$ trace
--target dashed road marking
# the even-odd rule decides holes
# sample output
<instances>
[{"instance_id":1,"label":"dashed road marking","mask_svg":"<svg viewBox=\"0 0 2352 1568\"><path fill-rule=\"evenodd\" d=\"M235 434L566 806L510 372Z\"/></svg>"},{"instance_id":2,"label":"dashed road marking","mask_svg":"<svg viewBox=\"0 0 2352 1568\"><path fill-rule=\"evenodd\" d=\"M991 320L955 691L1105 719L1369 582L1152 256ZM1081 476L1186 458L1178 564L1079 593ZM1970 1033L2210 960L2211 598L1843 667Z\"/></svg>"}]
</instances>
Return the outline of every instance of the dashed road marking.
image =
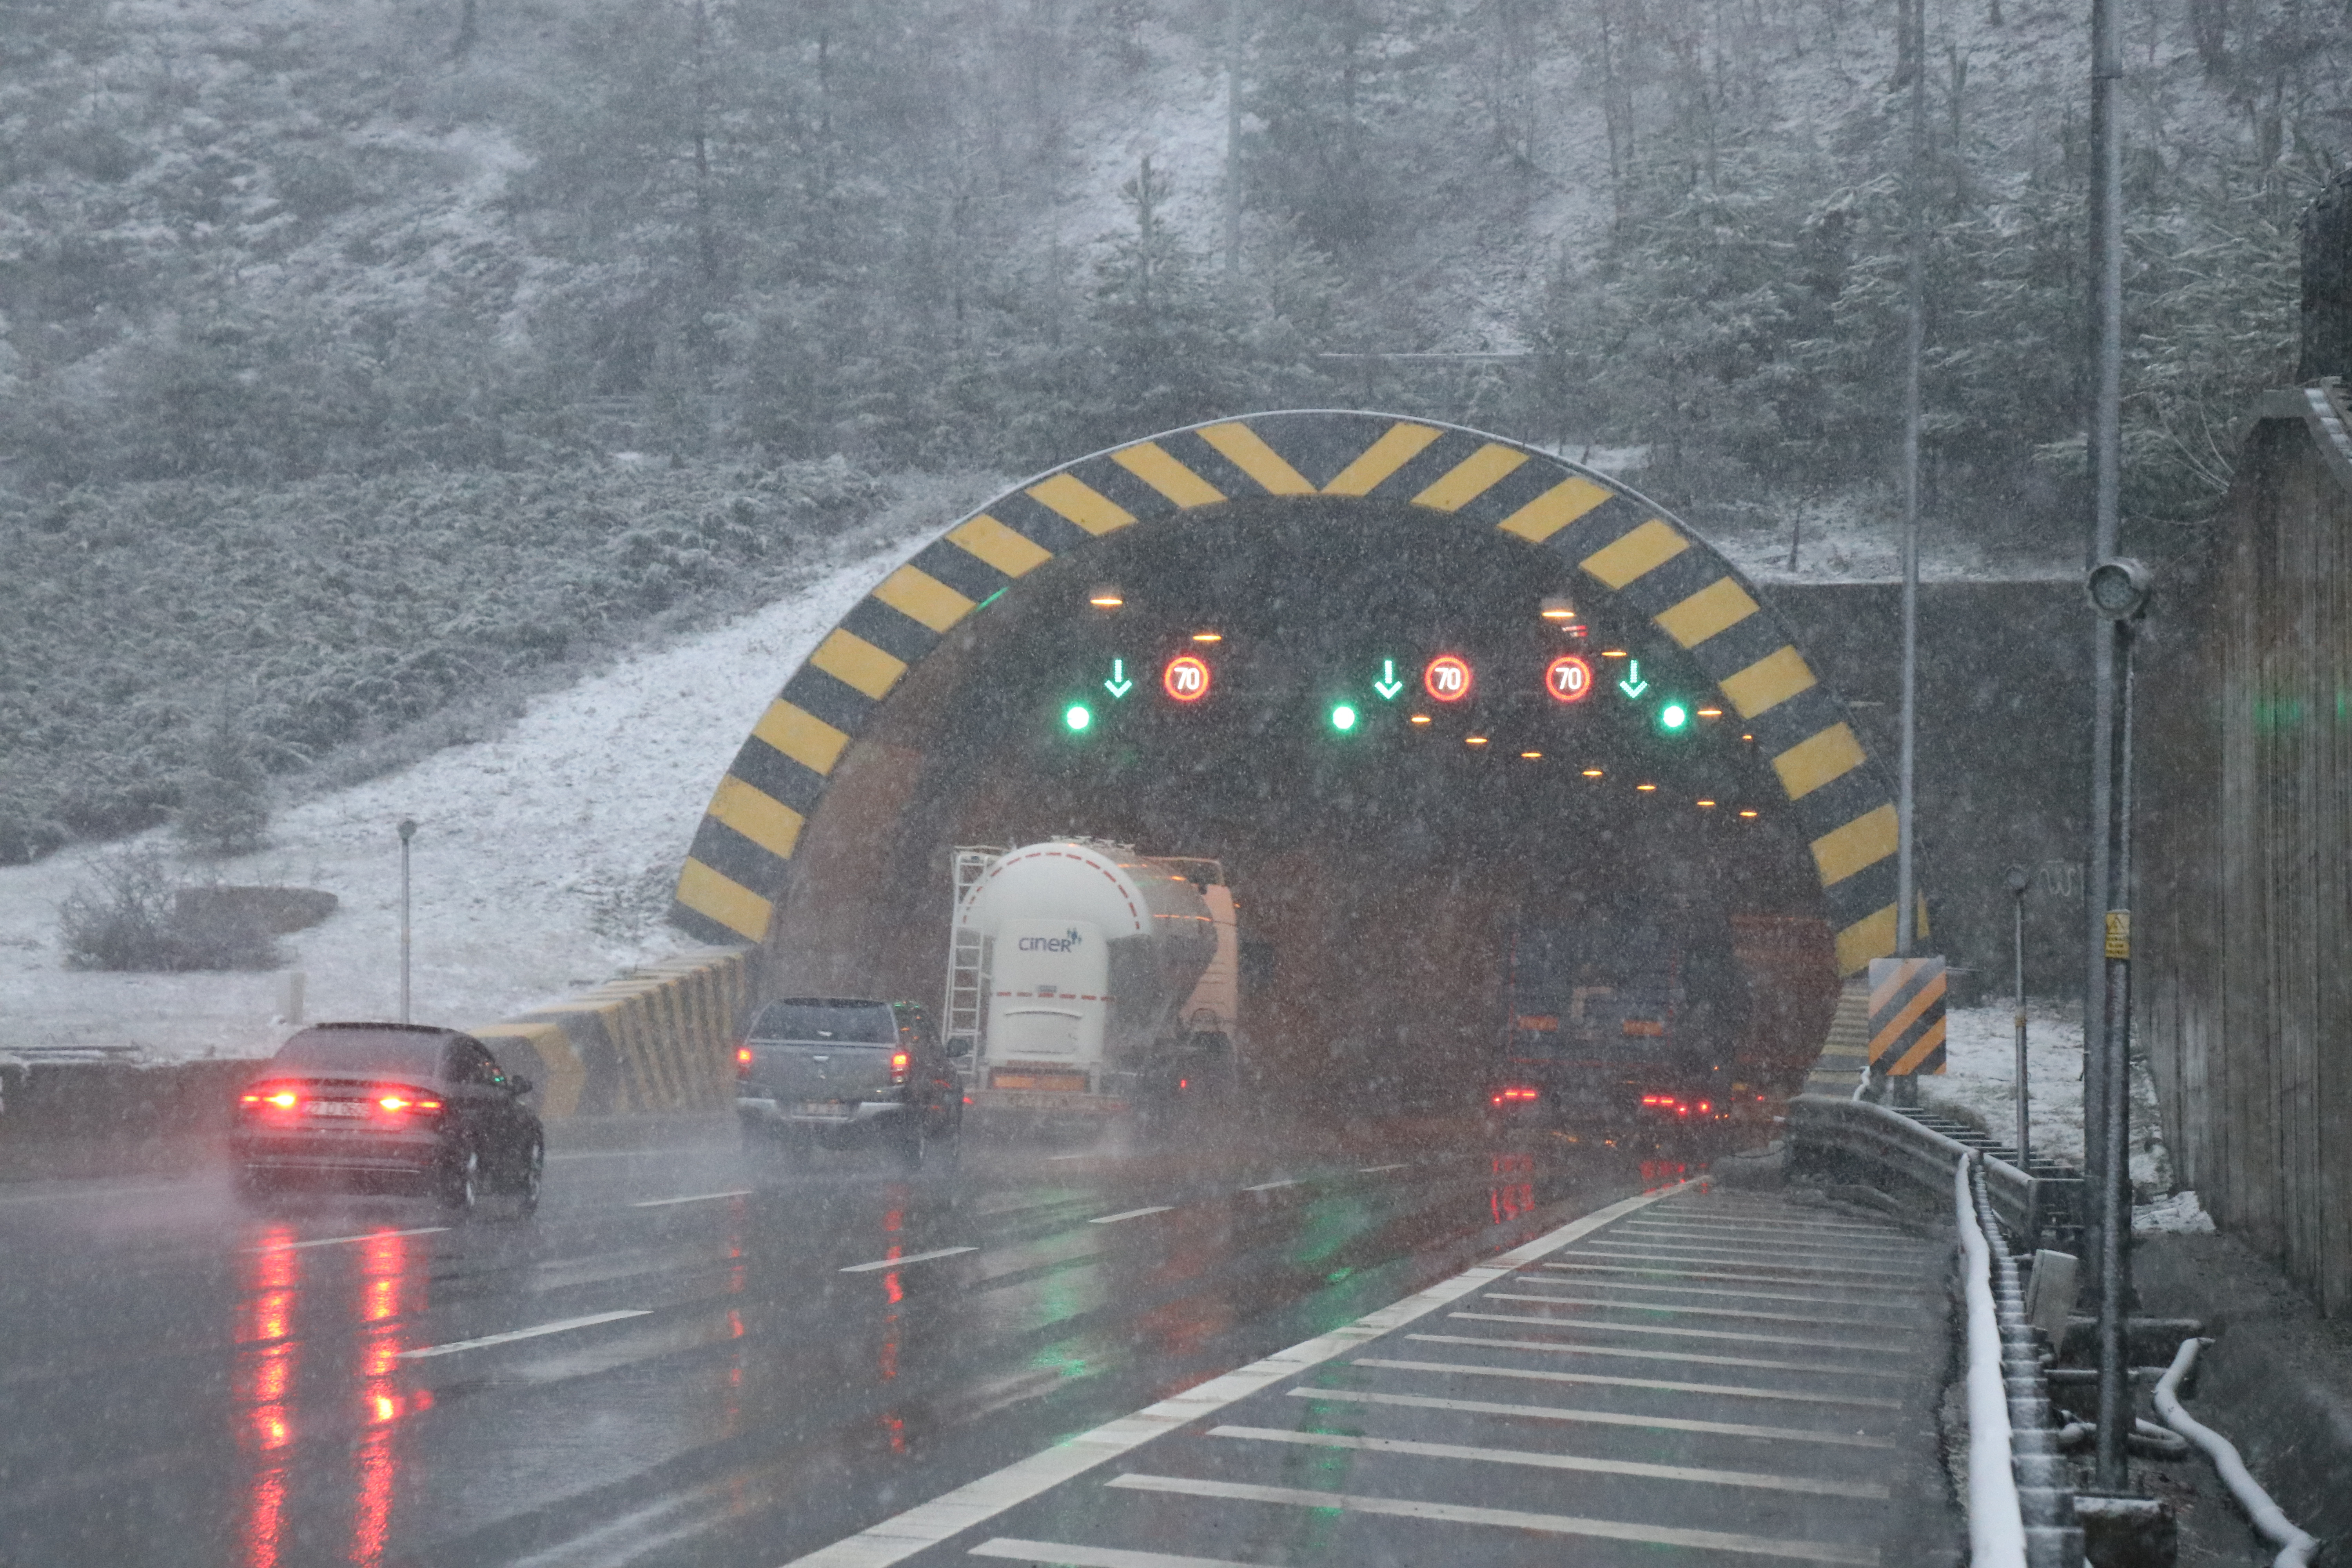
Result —
<instances>
[{"instance_id":1,"label":"dashed road marking","mask_svg":"<svg viewBox=\"0 0 2352 1568\"><path fill-rule=\"evenodd\" d=\"M1483 1447L1357 1436L1269 1428L1221 1426L1209 1430L1212 1436L1375 1452L1393 1453L1696 1483L1874 1500L1889 1498L1889 1489L1878 1483L1812 1479L1759 1472L1736 1471Z\"/></svg>"},{"instance_id":2,"label":"dashed road marking","mask_svg":"<svg viewBox=\"0 0 2352 1568\"><path fill-rule=\"evenodd\" d=\"M1172 1212L1174 1205L1153 1205L1092 1218L1087 1222L1094 1225L1108 1225L1162 1213Z\"/></svg>"},{"instance_id":3,"label":"dashed road marking","mask_svg":"<svg viewBox=\"0 0 2352 1568\"><path fill-rule=\"evenodd\" d=\"M1379 1173L1392 1171L1410 1168L1411 1163L1399 1163L1359 1168L1358 1173Z\"/></svg>"},{"instance_id":4,"label":"dashed road marking","mask_svg":"<svg viewBox=\"0 0 2352 1568\"><path fill-rule=\"evenodd\" d=\"M1449 1315L1457 1319L1570 1328L1621 1333L1659 1335L1832 1350L1851 1353L1870 1353L1907 1356L1913 1353L1907 1347L1876 1342L1812 1339L1791 1336L1636 1324L1529 1314L1490 1313L1462 1310ZM1568 1304L1622 1305L1618 1303L1580 1303L1571 1299L1538 1298Z\"/></svg>"},{"instance_id":5,"label":"dashed road marking","mask_svg":"<svg viewBox=\"0 0 2352 1568\"><path fill-rule=\"evenodd\" d=\"M1012 1559L1028 1563L1050 1563L1075 1568L1258 1568L1230 1560L1041 1542L1014 1538L996 1538L970 1549L970 1556Z\"/></svg>"},{"instance_id":6,"label":"dashed road marking","mask_svg":"<svg viewBox=\"0 0 2352 1568\"><path fill-rule=\"evenodd\" d=\"M1244 1188L1244 1192L1260 1193L1303 1184L1304 1178L1284 1178Z\"/></svg>"},{"instance_id":7,"label":"dashed road marking","mask_svg":"<svg viewBox=\"0 0 2352 1568\"><path fill-rule=\"evenodd\" d=\"M390 1231L381 1231L282 1243L247 1248L248 1252L266 1253L294 1250L330 1246L359 1243L444 1233L451 1227L436 1226Z\"/></svg>"},{"instance_id":8,"label":"dashed road marking","mask_svg":"<svg viewBox=\"0 0 2352 1568\"><path fill-rule=\"evenodd\" d=\"M1619 1387L1701 1395L1885 1409L1901 1409L1900 1401L1862 1396L1762 1389L1744 1386L1630 1378L1594 1373L1380 1358L1357 1358L1349 1364L1370 1368L1596 1386Z\"/></svg>"},{"instance_id":9,"label":"dashed road marking","mask_svg":"<svg viewBox=\"0 0 2352 1568\"><path fill-rule=\"evenodd\" d=\"M1725 1289L1674 1284L1655 1284L1591 1279L1557 1279L1530 1274L1521 1275L1512 1282L1527 1286L1555 1286L1565 1289L1599 1289L1633 1291L1671 1292L1680 1295L1801 1303L1815 1300L1840 1301L1857 1306L1897 1310L1912 1304L1916 1299L1882 1302L1850 1301L1850 1291L1834 1291L1809 1294Z\"/></svg>"},{"instance_id":10,"label":"dashed road marking","mask_svg":"<svg viewBox=\"0 0 2352 1568\"><path fill-rule=\"evenodd\" d=\"M1896 1447L1893 1439L1850 1434L1552 1406L1328 1388L1294 1388L1288 1394L1304 1399L1372 1404L1591 1425L1615 1426L1786 1442L1808 1442L1840 1447L1889 1449Z\"/></svg>"},{"instance_id":11,"label":"dashed road marking","mask_svg":"<svg viewBox=\"0 0 2352 1568\"><path fill-rule=\"evenodd\" d=\"M1403 1338L1417 1342L1568 1354L1591 1355L1795 1373L1812 1375L1886 1379L1906 1377L1911 1374L1902 1370L1863 1368L1830 1363L1788 1362L1748 1357L1718 1356L1688 1352L1648 1350L1631 1347L1596 1345L1584 1342L1423 1333L1411 1333Z\"/></svg>"},{"instance_id":12,"label":"dashed road marking","mask_svg":"<svg viewBox=\"0 0 2352 1568\"><path fill-rule=\"evenodd\" d=\"M1486 1292L1482 1300L1551 1303L1667 1314L1732 1318L1760 1321L1795 1323L1824 1328L1853 1328L1906 1334L1917 1331L1880 1321L1798 1314L1787 1314L1733 1309L1519 1294L1496 1290Z\"/></svg>"},{"instance_id":13,"label":"dashed road marking","mask_svg":"<svg viewBox=\"0 0 2352 1568\"><path fill-rule=\"evenodd\" d=\"M976 1247L961 1246L931 1250L893 1258L887 1258L844 1267L840 1272L865 1272L894 1269L910 1265L978 1251Z\"/></svg>"},{"instance_id":14,"label":"dashed road marking","mask_svg":"<svg viewBox=\"0 0 2352 1568\"><path fill-rule=\"evenodd\" d=\"M640 1208L658 1207L752 1195L754 1191L749 1188L635 1202L630 1206Z\"/></svg>"},{"instance_id":15,"label":"dashed road marking","mask_svg":"<svg viewBox=\"0 0 2352 1568\"><path fill-rule=\"evenodd\" d=\"M400 1352L395 1359L423 1359L498 1345L593 1326L608 1322L650 1315L650 1310L623 1310L574 1318L473 1339Z\"/></svg>"},{"instance_id":16,"label":"dashed road marking","mask_svg":"<svg viewBox=\"0 0 2352 1568\"><path fill-rule=\"evenodd\" d=\"M1106 1487L1426 1520L1453 1523L1482 1524L1514 1530L1792 1559L1819 1563L1877 1565L1878 1552L1826 1542L1780 1540L1727 1532L1588 1519L1571 1516L1135 1473L1112 1478Z\"/></svg>"}]
</instances>

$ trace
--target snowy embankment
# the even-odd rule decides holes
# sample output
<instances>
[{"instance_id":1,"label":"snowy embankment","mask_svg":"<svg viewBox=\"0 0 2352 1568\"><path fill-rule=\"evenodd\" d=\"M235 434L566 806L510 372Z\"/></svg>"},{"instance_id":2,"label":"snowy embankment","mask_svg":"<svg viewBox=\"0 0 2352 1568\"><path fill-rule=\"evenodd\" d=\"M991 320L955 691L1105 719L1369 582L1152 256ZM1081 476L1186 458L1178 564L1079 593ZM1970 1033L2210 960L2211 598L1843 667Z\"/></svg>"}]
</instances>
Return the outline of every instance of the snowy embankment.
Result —
<instances>
[{"instance_id":1,"label":"snowy embankment","mask_svg":"<svg viewBox=\"0 0 2352 1568\"><path fill-rule=\"evenodd\" d=\"M2015 1033L2013 1006L2002 1005L1948 1011L1946 1073L1922 1080L1923 1101L1979 1124L2004 1144L2015 1139ZM2034 1155L2053 1157L2080 1168L2083 1159L2083 1031L2080 1005L2031 1002L2027 1020L2030 1148ZM2135 1212L2135 1229L2210 1231L2212 1226L2193 1193L2173 1194L2173 1175L2151 1081L2144 1064L2135 1064L2131 1113L2131 1173L2136 1191L2145 1200Z\"/></svg>"},{"instance_id":2,"label":"snowy embankment","mask_svg":"<svg viewBox=\"0 0 2352 1568\"><path fill-rule=\"evenodd\" d=\"M58 907L110 847L75 845L33 866L0 868L0 1051L134 1047L145 1060L268 1055L291 1028L284 1018L291 977L302 976L305 1018L390 1018L398 1006L399 819L419 823L413 848L414 1016L420 1020L473 1026L541 1005L688 943L663 918L678 866L712 789L774 692L814 645L882 576L960 510L966 485L937 485L833 543L802 592L730 623L631 657L565 690L539 699L504 735L437 752L402 771L284 809L272 822L270 847L255 855L185 868L186 879L322 888L339 898L340 910L320 926L283 939L287 967L268 973L126 974L67 970L58 937ZM144 840L168 851L167 835Z\"/></svg>"}]
</instances>

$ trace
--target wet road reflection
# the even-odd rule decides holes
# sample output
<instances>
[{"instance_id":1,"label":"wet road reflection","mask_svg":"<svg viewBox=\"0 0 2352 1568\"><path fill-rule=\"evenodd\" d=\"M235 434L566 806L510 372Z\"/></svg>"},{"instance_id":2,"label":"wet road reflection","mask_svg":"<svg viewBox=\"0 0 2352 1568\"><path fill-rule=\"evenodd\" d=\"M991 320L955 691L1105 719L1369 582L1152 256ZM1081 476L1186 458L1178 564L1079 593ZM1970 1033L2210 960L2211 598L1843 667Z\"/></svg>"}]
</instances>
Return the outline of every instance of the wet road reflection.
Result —
<instances>
[{"instance_id":1,"label":"wet road reflection","mask_svg":"<svg viewBox=\"0 0 2352 1568\"><path fill-rule=\"evenodd\" d=\"M614 1563L688 1560L714 1568L772 1565L1078 1431L1368 1311L1560 1219L1685 1170L1686 1162L1557 1146L1507 1149L1381 1130L1361 1147L1180 1149L1047 1161L1037 1151L974 1150L958 1177L907 1179L845 1156L752 1191L730 1147L709 1145L557 1161L537 1221L438 1226L414 1205L320 1204L256 1221L202 1182L94 1226L57 1205L0 1210L0 1245L28 1264L2 1300L40 1329L0 1341L0 1383L45 1426L41 1442L8 1444L0 1489L0 1562L166 1568ZM190 1413L234 1443L175 1435ZM79 1515L24 1500L84 1496Z\"/></svg>"}]
</instances>

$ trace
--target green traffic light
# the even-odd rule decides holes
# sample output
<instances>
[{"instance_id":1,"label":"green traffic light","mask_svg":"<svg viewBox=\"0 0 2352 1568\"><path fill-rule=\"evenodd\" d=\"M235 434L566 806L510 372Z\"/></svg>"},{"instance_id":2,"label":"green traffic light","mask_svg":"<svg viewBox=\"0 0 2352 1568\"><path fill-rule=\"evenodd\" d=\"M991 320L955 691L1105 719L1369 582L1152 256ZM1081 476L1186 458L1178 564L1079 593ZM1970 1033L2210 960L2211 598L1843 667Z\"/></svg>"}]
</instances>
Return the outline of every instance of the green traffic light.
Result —
<instances>
[{"instance_id":1,"label":"green traffic light","mask_svg":"<svg viewBox=\"0 0 2352 1568\"><path fill-rule=\"evenodd\" d=\"M1680 702L1669 702L1660 710L1659 720L1662 727L1670 731L1679 731L1686 725L1690 717L1688 710Z\"/></svg>"},{"instance_id":2,"label":"green traffic light","mask_svg":"<svg viewBox=\"0 0 2352 1568\"><path fill-rule=\"evenodd\" d=\"M1355 727L1359 719L1358 711L1351 704L1340 703L1332 708L1329 714L1329 722L1334 729L1342 732L1351 731Z\"/></svg>"},{"instance_id":3,"label":"green traffic light","mask_svg":"<svg viewBox=\"0 0 2352 1568\"><path fill-rule=\"evenodd\" d=\"M1071 704L1063 716L1063 721L1066 728L1074 733L1082 732L1089 729L1092 721L1091 710L1083 704Z\"/></svg>"}]
</instances>

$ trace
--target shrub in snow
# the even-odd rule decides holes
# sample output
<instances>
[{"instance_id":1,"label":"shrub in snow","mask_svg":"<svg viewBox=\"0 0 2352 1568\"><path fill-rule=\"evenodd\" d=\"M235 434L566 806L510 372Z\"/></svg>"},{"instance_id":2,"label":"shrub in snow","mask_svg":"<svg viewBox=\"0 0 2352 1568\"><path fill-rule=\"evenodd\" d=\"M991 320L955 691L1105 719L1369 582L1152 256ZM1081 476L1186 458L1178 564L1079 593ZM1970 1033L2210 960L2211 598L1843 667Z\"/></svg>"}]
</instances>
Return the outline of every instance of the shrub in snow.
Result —
<instances>
[{"instance_id":1,"label":"shrub in snow","mask_svg":"<svg viewBox=\"0 0 2352 1568\"><path fill-rule=\"evenodd\" d=\"M60 930L69 968L121 972L173 972L270 969L282 963L267 918L249 903L220 900L184 900L161 855L151 849L131 849L93 859L89 881L76 889L60 905Z\"/></svg>"}]
</instances>

